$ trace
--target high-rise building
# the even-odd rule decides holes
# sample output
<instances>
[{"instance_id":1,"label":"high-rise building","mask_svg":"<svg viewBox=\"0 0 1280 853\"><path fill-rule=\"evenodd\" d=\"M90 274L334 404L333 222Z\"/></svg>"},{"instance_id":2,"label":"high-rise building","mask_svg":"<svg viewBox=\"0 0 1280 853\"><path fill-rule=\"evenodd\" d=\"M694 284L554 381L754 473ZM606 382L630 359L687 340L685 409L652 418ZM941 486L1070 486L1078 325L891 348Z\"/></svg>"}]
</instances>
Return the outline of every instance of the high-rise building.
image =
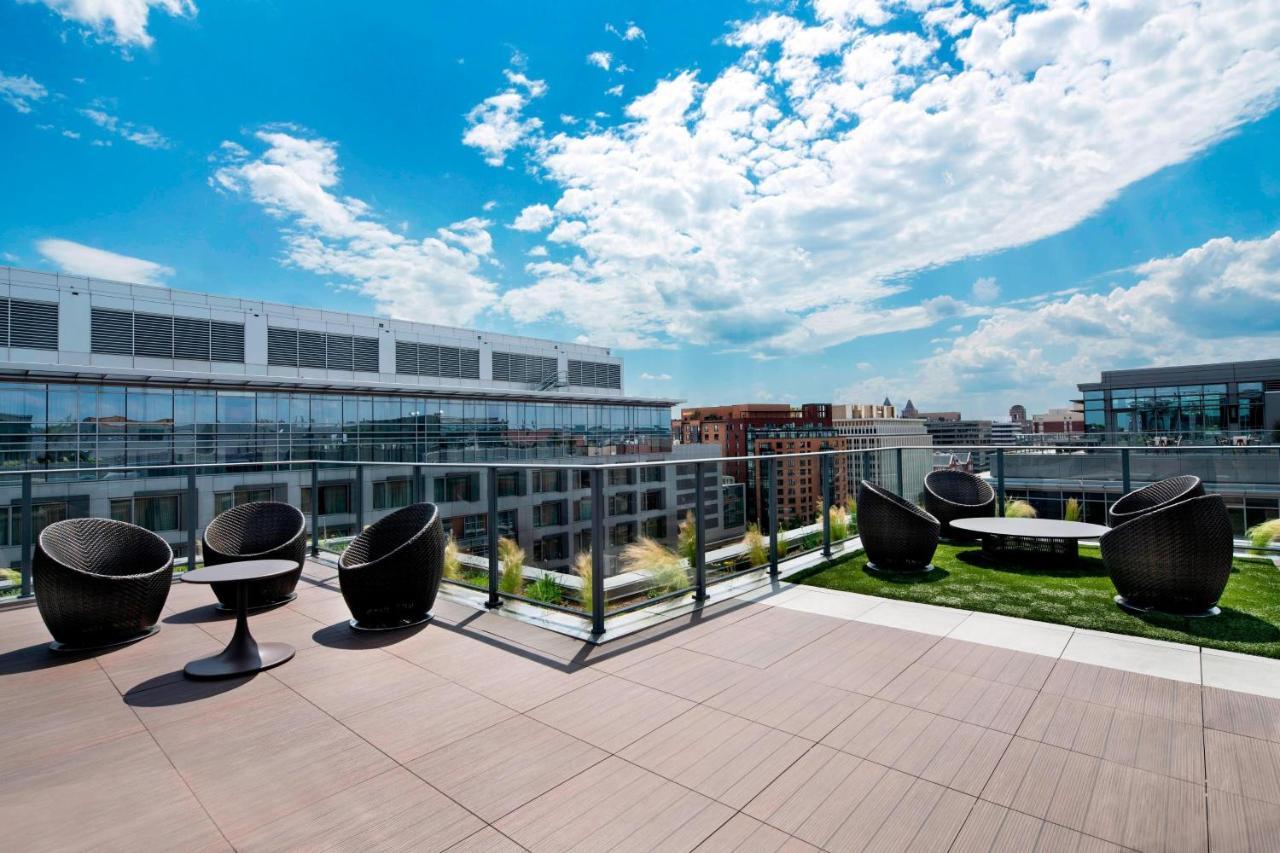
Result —
<instances>
[{"instance_id":1,"label":"high-rise building","mask_svg":"<svg viewBox=\"0 0 1280 853\"><path fill-rule=\"evenodd\" d=\"M920 413L925 422L925 428L932 437L934 445L940 448L960 448L966 452L975 447L993 445L992 421L983 419L965 419L960 412L954 411ZM988 453L974 450L972 458L973 470L981 472L989 469Z\"/></svg>"},{"instance_id":2,"label":"high-rise building","mask_svg":"<svg viewBox=\"0 0 1280 853\"><path fill-rule=\"evenodd\" d=\"M723 457L740 457L748 454L748 431L752 429L767 430L784 428L827 429L831 427L831 406L826 403L811 403L798 406L768 403L748 403L722 406L708 406L682 409L678 439L684 444L717 445ZM722 464L722 473L741 483L748 483L748 464L742 461L727 461Z\"/></svg>"},{"instance_id":3,"label":"high-rise building","mask_svg":"<svg viewBox=\"0 0 1280 853\"><path fill-rule=\"evenodd\" d=\"M901 412L901 417L911 419L919 418L920 415L910 397Z\"/></svg>"},{"instance_id":4,"label":"high-rise building","mask_svg":"<svg viewBox=\"0 0 1280 853\"><path fill-rule=\"evenodd\" d=\"M784 455L825 450L849 450L850 438L840 435L831 427L792 426L780 428L751 428L747 429L748 455L784 454L778 458L778 504L780 524L784 526L796 526L814 521L823 500L822 463L816 458L789 458ZM751 462L748 467L747 491L748 513L753 521L767 518L768 496L768 474L757 463ZM829 457L833 504L842 505L849 495L849 453L837 453Z\"/></svg>"},{"instance_id":5,"label":"high-rise building","mask_svg":"<svg viewBox=\"0 0 1280 853\"><path fill-rule=\"evenodd\" d=\"M933 438L926 429L924 420L895 417L892 405L882 406L855 404L834 404L832 408L832 425L838 435L848 438L852 453L848 473L848 489L854 495L859 480L866 479L895 486L900 483L903 491L912 494L931 466L932 451L918 448L932 448ZM897 454L857 453L889 447L912 448L903 452L901 477L896 469Z\"/></svg>"},{"instance_id":6,"label":"high-rise building","mask_svg":"<svg viewBox=\"0 0 1280 853\"><path fill-rule=\"evenodd\" d=\"M1027 420L1027 410L1022 404L1013 404L1009 410L1009 418L1010 422L1018 424L1024 424Z\"/></svg>"},{"instance_id":7,"label":"high-rise building","mask_svg":"<svg viewBox=\"0 0 1280 853\"><path fill-rule=\"evenodd\" d=\"M1045 434L1052 435L1063 434L1067 435L1084 434L1084 412L1078 409L1062 408L1050 408L1045 413L1032 415L1030 419L1030 432L1034 434Z\"/></svg>"},{"instance_id":8,"label":"high-rise building","mask_svg":"<svg viewBox=\"0 0 1280 853\"><path fill-rule=\"evenodd\" d=\"M69 516L109 517L139 523L163 534L181 554L185 546L185 475L164 466L187 463L209 464L199 483L198 522L244 501L275 498L316 509L324 536L338 537L416 498L436 501L454 538L477 550L486 542L485 479L478 470L421 469L394 467L366 469L361 479L344 466L321 470L318 495L312 495L308 471L254 464L302 459L401 462L575 461L587 466L617 458L670 455L669 400L626 396L622 360L604 348L93 279L0 267L0 461L9 468L44 468L32 486L38 526ZM564 569L577 551L590 545L589 480L582 472L548 469L531 474L515 469L498 476L498 525L503 535L517 535L539 565ZM641 534L674 539L678 485L665 469L657 467L608 476L608 542L615 547ZM0 508L0 557L16 560L17 495ZM144 465L149 488L138 490L131 473L59 474L60 469ZM229 463L251 463L244 468L216 468Z\"/></svg>"}]
</instances>

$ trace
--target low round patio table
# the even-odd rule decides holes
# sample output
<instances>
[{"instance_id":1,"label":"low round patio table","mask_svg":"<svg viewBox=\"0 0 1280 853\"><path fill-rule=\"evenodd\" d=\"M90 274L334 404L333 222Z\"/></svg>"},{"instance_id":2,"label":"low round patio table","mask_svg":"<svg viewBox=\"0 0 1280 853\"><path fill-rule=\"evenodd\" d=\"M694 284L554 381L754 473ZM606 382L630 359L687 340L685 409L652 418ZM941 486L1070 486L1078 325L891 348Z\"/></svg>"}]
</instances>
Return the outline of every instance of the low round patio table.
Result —
<instances>
[{"instance_id":1,"label":"low round patio table","mask_svg":"<svg viewBox=\"0 0 1280 853\"><path fill-rule=\"evenodd\" d=\"M247 614L248 585L250 581L269 579L297 570L297 563L289 560L253 560L221 564L186 572L180 576L182 581L188 583L208 584L222 582L234 583L236 591L236 625L232 638L224 650L217 655L189 662L184 668L185 675L194 679L220 679L249 674L277 666L291 659L296 651L291 645L278 642L258 643L249 632Z\"/></svg>"},{"instance_id":2,"label":"low round patio table","mask_svg":"<svg viewBox=\"0 0 1280 853\"><path fill-rule=\"evenodd\" d=\"M1040 557L1059 564L1074 564L1078 557L1078 542L1083 539L1095 539L1108 532L1109 527L1080 522L1027 518L982 517L952 520L951 527L981 535L984 555L994 559L1003 559L1032 556Z\"/></svg>"}]
</instances>

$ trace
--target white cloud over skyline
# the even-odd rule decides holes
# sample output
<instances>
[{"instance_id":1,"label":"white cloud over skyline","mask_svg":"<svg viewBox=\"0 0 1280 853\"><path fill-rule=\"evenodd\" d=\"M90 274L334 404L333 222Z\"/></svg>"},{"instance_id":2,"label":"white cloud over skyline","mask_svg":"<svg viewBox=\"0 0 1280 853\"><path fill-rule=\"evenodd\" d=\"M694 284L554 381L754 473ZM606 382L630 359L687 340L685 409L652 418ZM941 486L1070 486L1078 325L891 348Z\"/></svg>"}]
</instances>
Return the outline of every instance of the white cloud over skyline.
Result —
<instances>
[{"instance_id":1,"label":"white cloud over skyline","mask_svg":"<svg viewBox=\"0 0 1280 853\"><path fill-rule=\"evenodd\" d=\"M467 324L496 300L496 285L480 272L481 264L492 257L491 221L475 216L437 229L435 235L416 240L386 226L365 201L340 194L341 175L336 144L293 127L272 127L254 133L257 154L236 142L223 143L220 150L221 164L211 181L216 188L250 199L281 223L286 263L322 275L331 275L353 283L383 312L406 319L431 318L433 322Z\"/></svg>"},{"instance_id":2,"label":"white cloud over skyline","mask_svg":"<svg viewBox=\"0 0 1280 853\"><path fill-rule=\"evenodd\" d=\"M523 116L524 109L530 102L543 96L547 89L545 81L530 79L521 71L509 67L504 73L509 85L504 90L486 99L471 110L466 117L468 127L463 137L463 144L479 149L488 165L503 166L507 154L539 130L543 124L539 118Z\"/></svg>"},{"instance_id":3,"label":"white cloud over skyline","mask_svg":"<svg viewBox=\"0 0 1280 853\"><path fill-rule=\"evenodd\" d=\"M151 47L155 40L147 30L151 9L179 18L194 17L198 9L192 0L18 0L23 3L41 3L65 20L79 24L99 40L127 48L135 46L145 48Z\"/></svg>"},{"instance_id":4,"label":"white cloud over skyline","mask_svg":"<svg viewBox=\"0 0 1280 853\"><path fill-rule=\"evenodd\" d=\"M632 347L691 342L764 354L811 351L871 334L914 329L994 311L987 286L957 297L914 297L905 281L915 272L1029 243L1068 229L1095 213L1134 182L1187 158L1274 107L1280 79L1280 45L1271 0L1195 5L1169 0L1053 4L1025 11L994 3L968 7L925 0L905 6L822 0L812 21L776 11L734 26L726 41L741 52L736 62L708 79L693 71L677 72L627 104L623 124L552 133L521 125L529 165L555 189L552 241L567 252L561 262L530 265L535 281L510 287L501 297L502 310L521 322L561 321L582 330L594 342Z\"/></svg>"},{"instance_id":5,"label":"white cloud over skyline","mask_svg":"<svg viewBox=\"0 0 1280 853\"><path fill-rule=\"evenodd\" d=\"M1280 310L1280 235L1280 231L1256 240L1212 239L1177 256L1151 260L1134 268L1135 282L1099 293L1073 293L1026 306L1000 307L979 321L972 331L947 341L939 349L903 370L862 379L837 392L837 399L911 398L925 409L963 405L970 411L996 415L1030 394L1047 394L1050 400L1074 391L1074 382L1095 380L1102 370L1169 362L1171 352L1185 364L1236 360L1274 353L1280 342L1273 319Z\"/></svg>"},{"instance_id":6,"label":"white cloud over skyline","mask_svg":"<svg viewBox=\"0 0 1280 853\"><path fill-rule=\"evenodd\" d=\"M0 98L17 112L25 114L30 113L32 109L32 102L41 100L47 97L48 93L46 88L28 75L9 76L0 71Z\"/></svg>"},{"instance_id":7,"label":"white cloud over skyline","mask_svg":"<svg viewBox=\"0 0 1280 853\"><path fill-rule=\"evenodd\" d=\"M45 238L37 241L35 245L37 252L46 259L58 265L61 271L72 274L132 283L166 286L165 279L173 275L174 270L170 267L151 261L121 254L60 238Z\"/></svg>"}]
</instances>

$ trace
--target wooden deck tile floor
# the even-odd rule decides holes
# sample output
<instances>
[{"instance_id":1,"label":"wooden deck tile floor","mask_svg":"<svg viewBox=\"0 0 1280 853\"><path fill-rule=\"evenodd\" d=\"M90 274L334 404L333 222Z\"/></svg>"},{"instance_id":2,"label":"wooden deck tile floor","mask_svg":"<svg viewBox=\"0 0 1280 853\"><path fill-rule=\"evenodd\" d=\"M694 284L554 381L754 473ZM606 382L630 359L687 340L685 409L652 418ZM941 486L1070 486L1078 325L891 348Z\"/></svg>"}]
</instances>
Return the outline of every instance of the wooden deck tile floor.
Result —
<instances>
[{"instance_id":1,"label":"wooden deck tile floor","mask_svg":"<svg viewBox=\"0 0 1280 853\"><path fill-rule=\"evenodd\" d=\"M594 646L442 601L430 626L374 637L350 633L331 569L309 564L296 602L252 617L255 635L297 645L296 659L275 670L231 682L195 683L181 677L184 662L218 651L232 628L203 588L174 586L158 636L96 657L55 657L35 608L0 611L0 800L6 813L0 849L19 851L105 850L750 851L934 850L939 851L1280 850L1280 700L768 605L732 601L617 642Z\"/></svg>"}]
</instances>

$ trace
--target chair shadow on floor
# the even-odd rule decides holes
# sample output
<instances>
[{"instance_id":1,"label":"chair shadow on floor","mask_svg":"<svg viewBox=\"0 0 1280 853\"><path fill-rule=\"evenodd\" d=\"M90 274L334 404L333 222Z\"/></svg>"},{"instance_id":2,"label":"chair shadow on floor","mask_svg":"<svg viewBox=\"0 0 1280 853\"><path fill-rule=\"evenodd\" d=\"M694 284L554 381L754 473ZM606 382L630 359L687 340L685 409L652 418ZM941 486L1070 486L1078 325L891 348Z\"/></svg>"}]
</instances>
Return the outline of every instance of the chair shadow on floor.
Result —
<instances>
[{"instance_id":1,"label":"chair shadow on floor","mask_svg":"<svg viewBox=\"0 0 1280 853\"><path fill-rule=\"evenodd\" d=\"M933 569L927 572L897 572L882 569L877 571L870 570L864 562L860 570L868 577L883 582L898 585L909 586L936 583L950 577L950 572L943 568L935 565Z\"/></svg>"},{"instance_id":2,"label":"chair shadow on floor","mask_svg":"<svg viewBox=\"0 0 1280 853\"><path fill-rule=\"evenodd\" d=\"M363 650L391 646L415 636L423 630L430 630L434 624L437 631L441 626L435 625L435 620L428 622L395 630L359 632L352 629L346 620L321 628L312 634L312 639L319 645L336 649Z\"/></svg>"}]
</instances>

